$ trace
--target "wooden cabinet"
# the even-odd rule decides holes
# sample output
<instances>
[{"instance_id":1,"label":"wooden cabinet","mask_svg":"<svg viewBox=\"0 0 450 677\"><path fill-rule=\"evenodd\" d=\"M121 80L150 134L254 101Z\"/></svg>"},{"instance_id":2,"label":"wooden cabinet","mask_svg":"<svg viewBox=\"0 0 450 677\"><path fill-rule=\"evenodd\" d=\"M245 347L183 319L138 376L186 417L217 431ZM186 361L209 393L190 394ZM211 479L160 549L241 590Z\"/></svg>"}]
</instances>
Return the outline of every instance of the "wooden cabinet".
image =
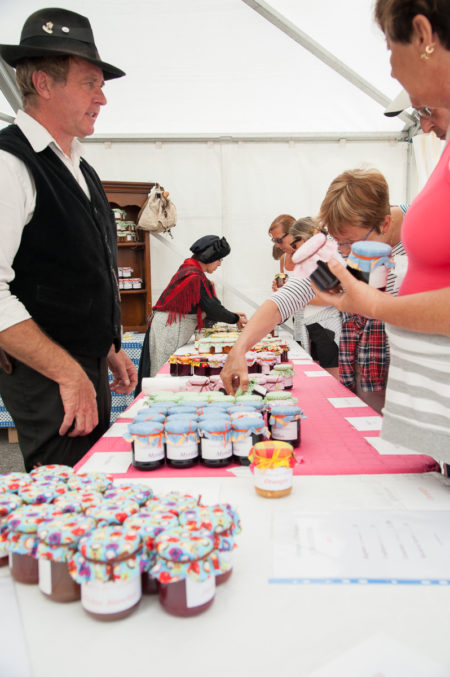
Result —
<instances>
[{"instance_id":1,"label":"wooden cabinet","mask_svg":"<svg viewBox=\"0 0 450 677\"><path fill-rule=\"evenodd\" d=\"M150 241L149 232L137 229L138 242L122 242L118 244L118 267L131 267L133 271L133 277L141 278L144 286L140 289L120 290L123 331L145 332L152 305L151 290ZM138 214L154 184L138 182L117 182L103 181L103 186L112 208L118 207L126 211L127 219L136 222Z\"/></svg>"}]
</instances>

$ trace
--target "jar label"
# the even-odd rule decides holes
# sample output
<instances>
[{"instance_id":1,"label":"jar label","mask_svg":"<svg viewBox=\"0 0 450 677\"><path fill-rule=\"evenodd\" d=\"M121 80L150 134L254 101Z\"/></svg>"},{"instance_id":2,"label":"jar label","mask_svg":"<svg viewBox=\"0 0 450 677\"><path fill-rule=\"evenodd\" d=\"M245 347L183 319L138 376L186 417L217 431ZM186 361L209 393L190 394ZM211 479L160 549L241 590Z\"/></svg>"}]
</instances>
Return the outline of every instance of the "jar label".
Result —
<instances>
[{"instance_id":1,"label":"jar label","mask_svg":"<svg viewBox=\"0 0 450 677\"><path fill-rule=\"evenodd\" d=\"M382 289L386 288L388 273L388 268L383 264L371 269L368 282L370 286Z\"/></svg>"},{"instance_id":2,"label":"jar label","mask_svg":"<svg viewBox=\"0 0 450 677\"><path fill-rule=\"evenodd\" d=\"M211 440L207 438L202 438L201 445L201 455L203 459L210 460L218 460L230 457L232 454L232 446L231 442L229 442L224 444L222 440Z\"/></svg>"},{"instance_id":3,"label":"jar label","mask_svg":"<svg viewBox=\"0 0 450 677\"><path fill-rule=\"evenodd\" d=\"M269 469L262 471L256 465L254 468L254 476L255 486L261 489L272 491L280 491L292 487L293 469L284 467Z\"/></svg>"},{"instance_id":4,"label":"jar label","mask_svg":"<svg viewBox=\"0 0 450 677\"><path fill-rule=\"evenodd\" d=\"M190 608L197 607L207 603L214 597L215 591L215 575L209 575L207 579L199 582L192 579L188 576L186 579L186 599L187 607Z\"/></svg>"},{"instance_id":5,"label":"jar label","mask_svg":"<svg viewBox=\"0 0 450 677\"><path fill-rule=\"evenodd\" d=\"M52 590L51 562L51 561L43 558L38 558L39 582L39 587L42 592L51 596Z\"/></svg>"},{"instance_id":6,"label":"jar label","mask_svg":"<svg viewBox=\"0 0 450 677\"><path fill-rule=\"evenodd\" d=\"M220 561L222 566L221 569L221 573L225 573L231 569L233 565L232 561L233 557L233 552L232 550L228 550L224 551L220 550Z\"/></svg>"},{"instance_id":7,"label":"jar label","mask_svg":"<svg viewBox=\"0 0 450 677\"><path fill-rule=\"evenodd\" d=\"M164 458L164 445L162 444L159 446L144 445L135 442L133 446L134 446L134 455L135 461L142 462L149 462L158 461Z\"/></svg>"},{"instance_id":8,"label":"jar label","mask_svg":"<svg viewBox=\"0 0 450 677\"><path fill-rule=\"evenodd\" d=\"M170 444L170 442L167 442L167 458L170 460L187 460L195 458L198 456L198 444L195 440L191 440L177 446Z\"/></svg>"},{"instance_id":9,"label":"jar label","mask_svg":"<svg viewBox=\"0 0 450 677\"><path fill-rule=\"evenodd\" d=\"M296 440L298 433L298 421L288 422L286 425L272 425L271 435L273 439L289 441L292 440Z\"/></svg>"},{"instance_id":10,"label":"jar label","mask_svg":"<svg viewBox=\"0 0 450 677\"><path fill-rule=\"evenodd\" d=\"M112 581L104 582L93 580L81 584L81 601L84 608L88 611L99 614L112 614L124 611L135 605L141 599L141 576L134 576L133 578L123 581Z\"/></svg>"},{"instance_id":11,"label":"jar label","mask_svg":"<svg viewBox=\"0 0 450 677\"><path fill-rule=\"evenodd\" d=\"M291 375L289 376L285 376L284 379L284 384L285 388L288 388L293 386L293 376Z\"/></svg>"},{"instance_id":12,"label":"jar label","mask_svg":"<svg viewBox=\"0 0 450 677\"><path fill-rule=\"evenodd\" d=\"M250 450L253 445L253 440L251 434L242 440L235 442L233 441L232 445L233 455L248 458Z\"/></svg>"}]
</instances>

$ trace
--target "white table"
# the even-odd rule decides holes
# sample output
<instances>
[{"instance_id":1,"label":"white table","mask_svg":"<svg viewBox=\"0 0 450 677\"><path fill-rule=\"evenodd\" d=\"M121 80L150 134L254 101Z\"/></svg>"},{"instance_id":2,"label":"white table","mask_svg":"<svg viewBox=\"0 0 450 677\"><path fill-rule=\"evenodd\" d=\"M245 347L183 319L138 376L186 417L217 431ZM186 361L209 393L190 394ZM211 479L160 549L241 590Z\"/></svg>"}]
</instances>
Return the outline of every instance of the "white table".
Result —
<instances>
[{"instance_id":1,"label":"white table","mask_svg":"<svg viewBox=\"0 0 450 677\"><path fill-rule=\"evenodd\" d=\"M157 494L173 489L201 492L207 501L228 501L239 510L243 528L234 557L234 572L228 582L218 588L213 606L205 614L189 619L179 619L164 612L155 597L144 597L138 610L127 619L114 623L95 622L84 613L79 603L59 605L44 598L36 586L15 585L34 677L72 677L101 675L112 677L234 676L341 677L375 677L373 657L386 654L389 665L397 657L402 667L383 673L390 677L432 677L450 674L450 655L448 649L450 622L450 586L440 587L373 585L275 585L267 583L271 574L273 518L279 513L345 510L450 510L450 481L437 474L419 475L319 476L296 477L293 494L278 500L260 498L254 491L251 477L205 479L147 480ZM346 668L331 667L340 656ZM362 659L365 668L357 669ZM1 576L9 576L3 568Z\"/></svg>"}]
</instances>

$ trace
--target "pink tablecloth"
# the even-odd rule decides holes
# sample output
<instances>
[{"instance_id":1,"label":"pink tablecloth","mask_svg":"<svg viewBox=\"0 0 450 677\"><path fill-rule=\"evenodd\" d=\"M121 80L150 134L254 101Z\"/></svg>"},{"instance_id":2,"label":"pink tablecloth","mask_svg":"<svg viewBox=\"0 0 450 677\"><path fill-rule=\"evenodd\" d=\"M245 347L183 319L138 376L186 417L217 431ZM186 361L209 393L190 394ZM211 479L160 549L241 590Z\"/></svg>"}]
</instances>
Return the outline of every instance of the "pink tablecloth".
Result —
<instances>
[{"instance_id":1,"label":"pink tablecloth","mask_svg":"<svg viewBox=\"0 0 450 677\"><path fill-rule=\"evenodd\" d=\"M380 420L379 415L367 406L348 406L352 401L343 401L344 407L334 407L328 398L354 398L355 404L361 403L350 391L314 363L306 361L295 362L296 371L293 392L307 417L301 422L301 445L295 450L299 462L293 471L298 475L335 475L358 474L411 473L439 471L439 465L430 456L414 454L410 455L380 454L365 438L379 437L379 430L367 430L371 427L376 428ZM198 465L184 471L166 467L153 471L139 471L130 464L127 472L117 474L117 478L162 477L212 477L216 476L231 477L230 468L213 469ZM83 471L83 466L93 454L105 452L129 452L132 446L119 437L103 436L74 468L78 471ZM359 430L346 419L362 417L366 424L366 430ZM129 421L126 410L115 423Z\"/></svg>"}]
</instances>

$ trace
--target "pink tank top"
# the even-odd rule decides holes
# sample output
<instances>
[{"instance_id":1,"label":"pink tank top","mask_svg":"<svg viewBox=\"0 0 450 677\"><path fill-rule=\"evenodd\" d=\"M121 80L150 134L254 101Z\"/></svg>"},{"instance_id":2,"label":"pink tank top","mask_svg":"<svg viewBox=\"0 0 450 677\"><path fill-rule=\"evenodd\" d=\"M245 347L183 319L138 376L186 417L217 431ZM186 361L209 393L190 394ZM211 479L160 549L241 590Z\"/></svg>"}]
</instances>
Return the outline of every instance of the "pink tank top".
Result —
<instances>
[{"instance_id":1,"label":"pink tank top","mask_svg":"<svg viewBox=\"0 0 450 677\"><path fill-rule=\"evenodd\" d=\"M450 142L446 147L436 167L425 186L412 203L405 216L402 226L402 241L408 256L408 269L399 291L399 296L409 294L443 288L450 285Z\"/></svg>"}]
</instances>

